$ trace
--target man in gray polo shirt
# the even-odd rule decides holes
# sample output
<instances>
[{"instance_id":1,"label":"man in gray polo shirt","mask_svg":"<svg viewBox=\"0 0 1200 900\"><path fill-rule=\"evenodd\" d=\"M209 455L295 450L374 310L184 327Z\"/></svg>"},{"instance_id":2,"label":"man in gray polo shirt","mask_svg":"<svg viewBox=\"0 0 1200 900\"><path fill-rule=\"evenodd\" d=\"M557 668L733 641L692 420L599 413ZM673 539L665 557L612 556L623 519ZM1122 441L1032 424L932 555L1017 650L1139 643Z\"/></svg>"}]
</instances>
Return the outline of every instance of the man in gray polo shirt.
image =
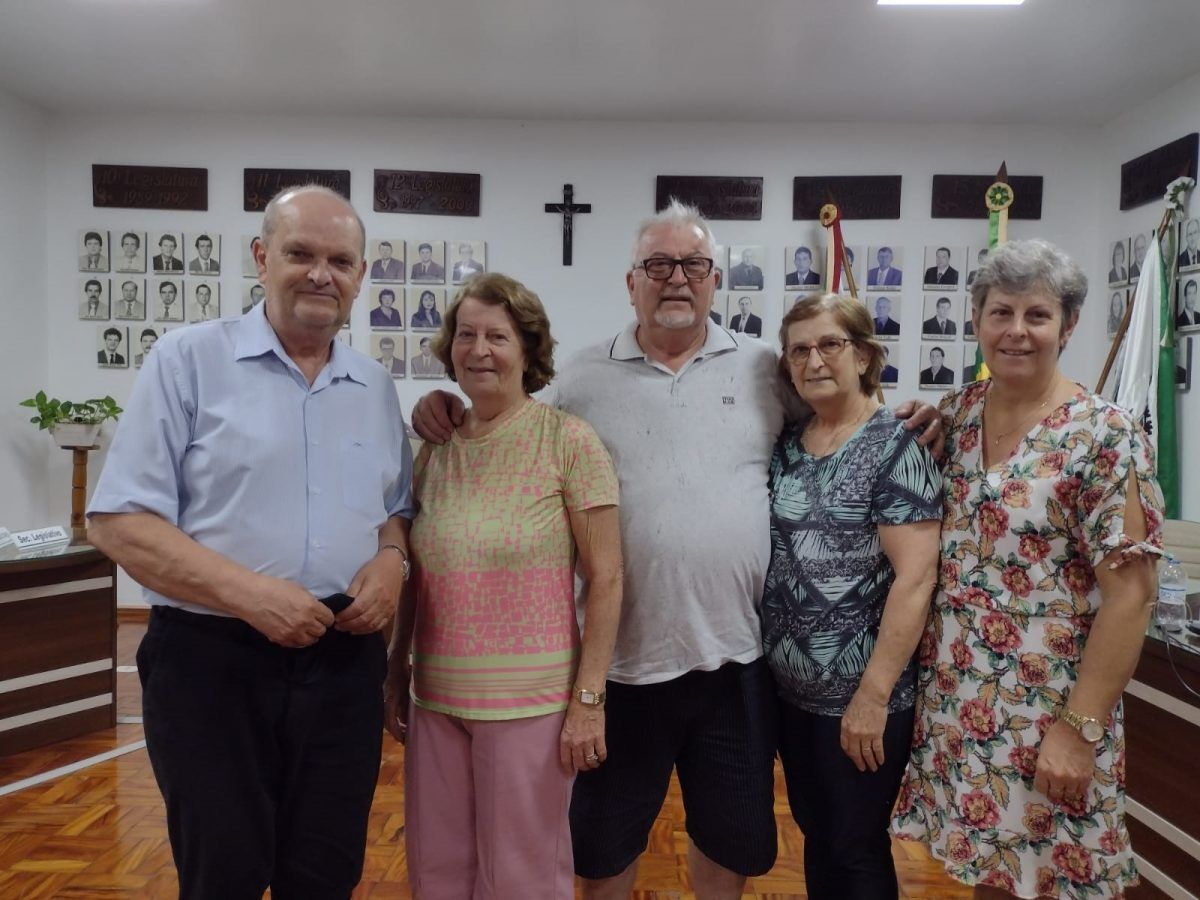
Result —
<instances>
[{"instance_id":1,"label":"man in gray polo shirt","mask_svg":"<svg viewBox=\"0 0 1200 900\"><path fill-rule=\"evenodd\" d=\"M708 325L715 287L713 232L695 209L674 203L639 228L626 281L636 318L618 336L571 359L542 399L590 421L611 453L620 480L622 542L625 559L624 608L606 690L606 753L599 768L578 776L570 814L576 866L588 898L628 897L650 829L666 795L672 770L677 770L687 812L691 880L713 898L740 898L746 876L768 872L777 855L772 791L776 717L773 686L762 658L758 609L770 553L767 466L785 415L776 380L776 357L769 345ZM448 394L425 397L413 412L414 425L426 440L446 440L459 409L447 412ZM919 419L937 419L935 409L925 406Z\"/></svg>"}]
</instances>

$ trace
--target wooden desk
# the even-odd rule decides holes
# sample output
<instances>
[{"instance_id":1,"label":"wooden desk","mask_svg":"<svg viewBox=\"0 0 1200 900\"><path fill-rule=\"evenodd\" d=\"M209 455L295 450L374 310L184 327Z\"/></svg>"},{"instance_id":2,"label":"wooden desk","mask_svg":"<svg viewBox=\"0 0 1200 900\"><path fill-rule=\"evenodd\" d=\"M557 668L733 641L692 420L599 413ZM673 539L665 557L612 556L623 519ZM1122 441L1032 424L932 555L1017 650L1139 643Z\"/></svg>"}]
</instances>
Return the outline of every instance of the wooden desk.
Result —
<instances>
[{"instance_id":1,"label":"wooden desk","mask_svg":"<svg viewBox=\"0 0 1200 900\"><path fill-rule=\"evenodd\" d=\"M1200 689L1200 645L1190 638L1191 649L1174 645L1169 649L1152 626L1152 634L1147 637L1137 669L1124 694L1127 765L1127 822L1143 883L1153 884L1170 897L1200 897L1200 700L1182 687L1171 665L1195 691ZM1167 880L1183 890L1178 892Z\"/></svg>"},{"instance_id":2,"label":"wooden desk","mask_svg":"<svg viewBox=\"0 0 1200 900\"><path fill-rule=\"evenodd\" d=\"M10 754L115 725L116 596L115 565L90 545L73 545L50 557L0 560L0 754Z\"/></svg>"}]
</instances>

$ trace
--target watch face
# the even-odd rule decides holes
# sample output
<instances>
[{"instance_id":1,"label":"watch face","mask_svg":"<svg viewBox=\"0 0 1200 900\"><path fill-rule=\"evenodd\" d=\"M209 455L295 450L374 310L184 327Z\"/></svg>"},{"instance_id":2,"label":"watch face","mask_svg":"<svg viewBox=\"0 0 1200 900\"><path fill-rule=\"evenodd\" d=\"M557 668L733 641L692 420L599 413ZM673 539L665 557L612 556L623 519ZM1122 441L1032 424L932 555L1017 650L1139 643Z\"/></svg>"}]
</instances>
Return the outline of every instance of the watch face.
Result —
<instances>
[{"instance_id":1,"label":"watch face","mask_svg":"<svg viewBox=\"0 0 1200 900\"><path fill-rule=\"evenodd\" d=\"M579 696L580 702L586 705L596 705L596 695L592 692L584 690L581 690Z\"/></svg>"},{"instance_id":2,"label":"watch face","mask_svg":"<svg viewBox=\"0 0 1200 900\"><path fill-rule=\"evenodd\" d=\"M1086 721L1081 729L1081 734L1086 741L1093 743L1100 741L1104 736L1104 729L1099 723L1092 721Z\"/></svg>"}]
</instances>

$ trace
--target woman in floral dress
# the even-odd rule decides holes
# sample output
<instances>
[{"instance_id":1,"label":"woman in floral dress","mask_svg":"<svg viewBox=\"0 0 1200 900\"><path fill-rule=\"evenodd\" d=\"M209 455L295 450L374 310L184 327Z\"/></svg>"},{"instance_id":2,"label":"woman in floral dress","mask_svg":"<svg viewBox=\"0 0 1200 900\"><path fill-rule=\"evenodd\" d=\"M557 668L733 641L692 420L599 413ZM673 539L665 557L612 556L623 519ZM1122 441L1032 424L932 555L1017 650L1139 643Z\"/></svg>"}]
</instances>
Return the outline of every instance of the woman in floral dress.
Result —
<instances>
[{"instance_id":1,"label":"woman in floral dress","mask_svg":"<svg viewBox=\"0 0 1200 900\"><path fill-rule=\"evenodd\" d=\"M1078 321L1087 281L1078 266L1053 246L1037 240L1007 243L989 257L972 286L973 321L991 377L947 396L941 406L948 427L941 575L930 624L921 643L918 711L911 758L893 825L898 837L925 841L955 879L975 886L975 897L1119 897L1137 879L1124 820L1124 748L1121 694L1135 666L1154 599L1154 548L1161 545L1162 505L1146 436L1126 412L1062 376L1057 360Z\"/></svg>"}]
</instances>

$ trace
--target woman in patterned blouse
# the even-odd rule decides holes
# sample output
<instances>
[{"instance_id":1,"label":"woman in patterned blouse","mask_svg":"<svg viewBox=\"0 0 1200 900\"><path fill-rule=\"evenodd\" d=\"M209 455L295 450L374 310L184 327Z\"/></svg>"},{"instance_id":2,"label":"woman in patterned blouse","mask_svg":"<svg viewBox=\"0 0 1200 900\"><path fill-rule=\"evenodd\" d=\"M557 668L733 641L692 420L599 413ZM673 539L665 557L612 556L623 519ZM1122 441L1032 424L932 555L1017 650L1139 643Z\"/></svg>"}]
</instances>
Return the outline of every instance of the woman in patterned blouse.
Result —
<instances>
[{"instance_id":1,"label":"woman in patterned blouse","mask_svg":"<svg viewBox=\"0 0 1200 900\"><path fill-rule=\"evenodd\" d=\"M922 642L917 723L910 767L895 820L898 835L925 841L954 878L975 886L975 897L1119 897L1137 879L1123 816L1125 757L1120 697L1138 658L1154 595L1153 549L1161 540L1161 503L1145 435L1126 412L1063 376L1057 361L1078 322L1088 283L1078 265L1044 240L1012 241L993 252L972 285L973 322L990 376L947 396L941 405L948 429L941 573L931 621Z\"/></svg>"},{"instance_id":2,"label":"woman in patterned blouse","mask_svg":"<svg viewBox=\"0 0 1200 900\"><path fill-rule=\"evenodd\" d=\"M778 440L769 470L772 549L763 602L764 649L781 697L780 750L792 813L805 835L805 880L811 898L896 898L897 884L887 827L911 743L915 686L914 652L924 626L936 577L939 527L942 513L941 475L930 453L875 398L885 355L865 306L855 298L829 295L802 299L785 316L781 330L781 374L816 414L804 423L787 426Z\"/></svg>"}]
</instances>

